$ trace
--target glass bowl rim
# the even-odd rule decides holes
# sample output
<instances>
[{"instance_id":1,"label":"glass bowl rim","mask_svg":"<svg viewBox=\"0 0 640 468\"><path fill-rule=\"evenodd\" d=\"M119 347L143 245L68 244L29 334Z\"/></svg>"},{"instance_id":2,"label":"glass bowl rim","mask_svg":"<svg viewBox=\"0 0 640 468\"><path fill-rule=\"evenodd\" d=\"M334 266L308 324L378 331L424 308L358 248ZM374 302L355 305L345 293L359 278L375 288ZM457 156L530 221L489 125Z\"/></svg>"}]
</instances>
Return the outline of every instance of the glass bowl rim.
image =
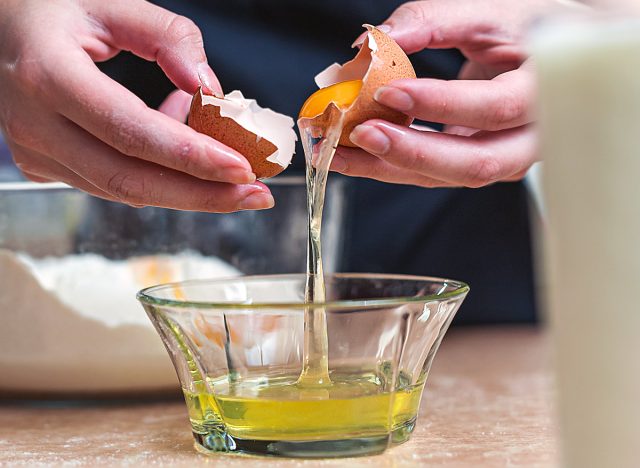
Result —
<instances>
[{"instance_id":1,"label":"glass bowl rim","mask_svg":"<svg viewBox=\"0 0 640 468\"><path fill-rule=\"evenodd\" d=\"M253 275L207 279L199 279L168 283L148 287L139 291L136 296L141 303L154 306L190 309L234 309L238 310L255 309L261 310L274 309L294 309L299 310L307 306L305 302L259 303L189 301L159 298L152 295L156 291L170 289L187 285L228 282L236 280L285 279L305 279L305 273L296 273L292 274L281 274ZM355 299L331 301L313 304L314 308L343 309L377 308L403 305L409 303L424 303L465 297L470 290L469 286L461 281L443 278L427 276L391 274L363 273L332 273L324 276L328 278L350 278L388 280L400 280L407 281L440 283L444 286L449 285L454 285L455 289L451 291L433 294L416 296L399 296L375 299Z\"/></svg>"}]
</instances>

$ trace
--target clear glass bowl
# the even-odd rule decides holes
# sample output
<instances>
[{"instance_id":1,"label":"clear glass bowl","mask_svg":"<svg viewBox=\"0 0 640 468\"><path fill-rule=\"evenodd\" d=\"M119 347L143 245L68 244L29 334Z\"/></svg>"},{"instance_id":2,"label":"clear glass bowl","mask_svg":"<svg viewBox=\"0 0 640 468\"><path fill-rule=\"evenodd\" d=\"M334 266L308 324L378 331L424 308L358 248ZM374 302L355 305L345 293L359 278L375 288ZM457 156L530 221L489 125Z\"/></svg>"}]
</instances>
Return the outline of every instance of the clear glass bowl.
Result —
<instances>
[{"instance_id":1,"label":"clear glass bowl","mask_svg":"<svg viewBox=\"0 0 640 468\"><path fill-rule=\"evenodd\" d=\"M134 297L141 288L166 282L244 274L303 273L305 266L307 211L304 177L280 176L267 181L277 205L271 210L225 214L188 212L149 207L140 209L95 198L62 184L38 184L27 182L0 182L0 307L6 312L0 332L0 395L22 398L115 397L148 396L148 392L176 393L180 387L160 339ZM325 254L330 270L339 268L343 232L344 180L336 177L330 183L325 221Z\"/></svg>"},{"instance_id":2,"label":"clear glass bowl","mask_svg":"<svg viewBox=\"0 0 640 468\"><path fill-rule=\"evenodd\" d=\"M168 350L181 383L188 409L197 449L207 452L235 452L299 457L330 457L380 453L391 445L407 441L414 428L423 389L436 351L453 317L470 289L459 281L422 277L370 274L334 274L326 277L327 303L304 304L305 275L271 275L176 283L152 287L141 291L138 296ZM333 383L327 386L306 386L296 383L302 368L305 307L325 311L327 319L329 374Z\"/></svg>"},{"instance_id":3,"label":"clear glass bowl","mask_svg":"<svg viewBox=\"0 0 640 468\"><path fill-rule=\"evenodd\" d=\"M276 200L276 206L269 210L217 214L173 210L153 207L137 208L96 198L60 183L40 184L28 182L0 182L0 249L26 253L34 257L60 257L71 254L96 254L112 259L124 259L136 256L179 253L188 250L208 256L215 256L228 263L244 274L265 274L303 272L306 260L307 222L306 187L304 176L280 176L266 181ZM323 239L329 271L338 271L342 247L345 180L339 176L329 181L325 213Z\"/></svg>"}]
</instances>

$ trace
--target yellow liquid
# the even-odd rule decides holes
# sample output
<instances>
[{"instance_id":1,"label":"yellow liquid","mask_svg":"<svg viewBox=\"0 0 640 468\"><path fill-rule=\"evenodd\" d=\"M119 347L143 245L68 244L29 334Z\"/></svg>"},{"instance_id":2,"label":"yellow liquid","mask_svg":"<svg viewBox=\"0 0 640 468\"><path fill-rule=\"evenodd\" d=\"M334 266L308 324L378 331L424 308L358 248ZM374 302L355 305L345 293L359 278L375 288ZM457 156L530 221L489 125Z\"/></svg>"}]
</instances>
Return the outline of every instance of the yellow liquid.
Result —
<instances>
[{"instance_id":1,"label":"yellow liquid","mask_svg":"<svg viewBox=\"0 0 640 468\"><path fill-rule=\"evenodd\" d=\"M332 383L322 396L317 389L309 390L295 383L299 375L293 372L262 383L254 382L230 383L226 381L210 382L215 389L214 394L184 392L194 432L206 433L224 424L224 432L234 438L249 440L280 440L299 441L340 439L362 437L385 436L395 430L407 428L411 431L420 403L422 384L409 386L393 391L385 391L382 384L373 373L356 374L354 369L332 371Z\"/></svg>"}]
</instances>

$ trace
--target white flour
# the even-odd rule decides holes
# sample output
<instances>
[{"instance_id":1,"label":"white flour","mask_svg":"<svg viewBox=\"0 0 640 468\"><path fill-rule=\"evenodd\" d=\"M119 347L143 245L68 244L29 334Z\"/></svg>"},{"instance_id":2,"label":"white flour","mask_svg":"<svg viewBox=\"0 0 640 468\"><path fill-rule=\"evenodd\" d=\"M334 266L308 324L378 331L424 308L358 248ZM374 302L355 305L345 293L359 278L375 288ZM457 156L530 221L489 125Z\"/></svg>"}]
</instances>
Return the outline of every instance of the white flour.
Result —
<instances>
[{"instance_id":1,"label":"white flour","mask_svg":"<svg viewBox=\"0 0 640 468\"><path fill-rule=\"evenodd\" d=\"M0 305L3 321L0 331L0 390L47 392L97 392L141 390L177 387L177 381L166 351L135 295L139 289L155 284L189 279L234 276L240 274L235 268L216 258L204 257L194 252L133 258L125 261L113 261L94 254L71 255L63 258L34 259L26 255L0 249Z\"/></svg>"},{"instance_id":2,"label":"white flour","mask_svg":"<svg viewBox=\"0 0 640 468\"><path fill-rule=\"evenodd\" d=\"M23 254L16 254L17 260L26 265L42 287L56 297L76 313L113 327L125 324L139 324L152 326L141 306L135 298L136 293L142 288L162 283L196 279L236 276L241 272L218 258L204 257L192 251L186 251L176 255L159 255L139 257L118 261L110 260L96 254L71 255L60 258L50 257L42 259L34 259ZM4 276L0 262L0 277Z\"/></svg>"}]
</instances>

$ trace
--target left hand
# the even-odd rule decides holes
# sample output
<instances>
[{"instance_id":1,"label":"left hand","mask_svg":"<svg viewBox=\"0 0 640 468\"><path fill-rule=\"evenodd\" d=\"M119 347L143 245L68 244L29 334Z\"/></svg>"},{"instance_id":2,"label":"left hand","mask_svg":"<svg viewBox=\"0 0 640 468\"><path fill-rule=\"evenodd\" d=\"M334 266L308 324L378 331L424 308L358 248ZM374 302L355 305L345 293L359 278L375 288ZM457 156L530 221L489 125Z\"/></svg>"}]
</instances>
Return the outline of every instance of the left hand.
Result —
<instances>
[{"instance_id":1,"label":"left hand","mask_svg":"<svg viewBox=\"0 0 640 468\"><path fill-rule=\"evenodd\" d=\"M192 21L143 0L0 0L0 126L17 166L28 179L38 182L61 181L101 198L137 206L149 205L182 210L217 212L270 208L274 203L268 187L256 180L249 163L241 153L175 120L184 121L190 96L201 86L208 94L222 94L222 89L207 61L200 31ZM147 107L145 103L128 90L99 71L95 64L113 57L122 50L128 50L147 60L154 60L181 91L171 95L158 112Z\"/></svg>"},{"instance_id":2,"label":"left hand","mask_svg":"<svg viewBox=\"0 0 640 468\"><path fill-rule=\"evenodd\" d=\"M380 120L370 120L356 127L349 138L362 149L339 147L332 165L332 170L348 175L366 177L388 182L431 187L461 186L479 187L499 181L520 180L537 158L537 144L532 112L535 95L535 84L531 63L522 44L527 25L538 15L559 4L558 0L456 0L427 0L407 3L399 7L384 24L383 28L409 54L428 48L458 48L467 58L458 80L417 79L397 80L378 90L375 95L376 101L419 119L446 124L445 132L424 131L400 126Z\"/></svg>"}]
</instances>

